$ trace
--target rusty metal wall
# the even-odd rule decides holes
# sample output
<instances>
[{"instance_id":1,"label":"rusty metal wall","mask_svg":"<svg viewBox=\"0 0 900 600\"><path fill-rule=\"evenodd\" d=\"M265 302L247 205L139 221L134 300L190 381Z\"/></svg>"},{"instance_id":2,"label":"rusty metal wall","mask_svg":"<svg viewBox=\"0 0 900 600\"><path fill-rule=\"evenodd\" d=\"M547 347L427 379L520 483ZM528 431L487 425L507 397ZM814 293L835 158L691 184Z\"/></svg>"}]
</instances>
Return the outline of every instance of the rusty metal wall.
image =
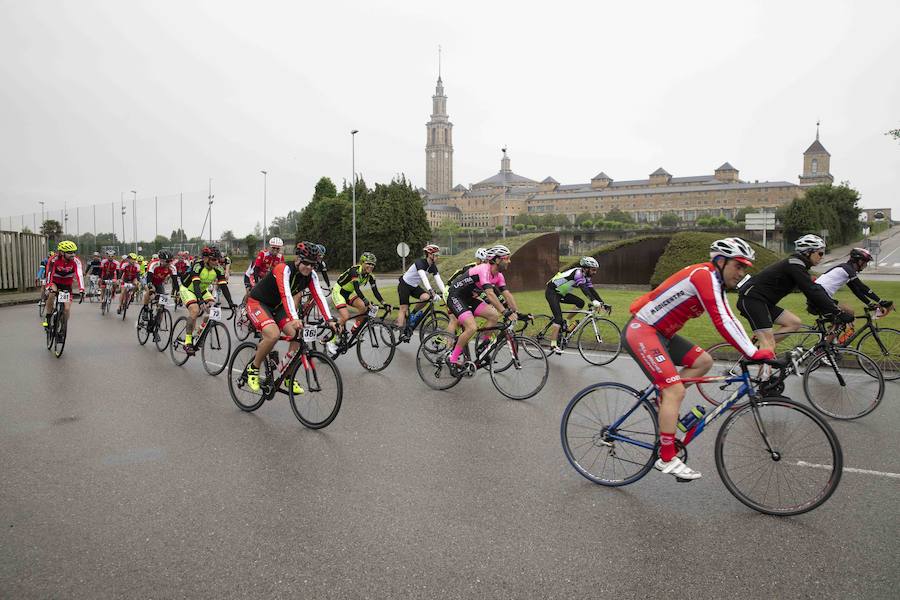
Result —
<instances>
[{"instance_id":1,"label":"rusty metal wall","mask_svg":"<svg viewBox=\"0 0 900 600\"><path fill-rule=\"evenodd\" d=\"M2 231L0 235L0 290L14 290L23 291L35 287L35 275L41 259L47 255L47 239L44 235Z\"/></svg>"},{"instance_id":2,"label":"rusty metal wall","mask_svg":"<svg viewBox=\"0 0 900 600\"><path fill-rule=\"evenodd\" d=\"M631 284L648 285L657 263L671 239L669 236L644 240L635 244L627 245L602 254L594 255L600 265L598 275L594 278L595 283L618 284Z\"/></svg>"},{"instance_id":3,"label":"rusty metal wall","mask_svg":"<svg viewBox=\"0 0 900 600\"><path fill-rule=\"evenodd\" d=\"M510 267L505 276L509 288L512 292L543 289L550 278L558 272L559 262L559 233L553 232L534 239L526 243L512 254Z\"/></svg>"}]
</instances>

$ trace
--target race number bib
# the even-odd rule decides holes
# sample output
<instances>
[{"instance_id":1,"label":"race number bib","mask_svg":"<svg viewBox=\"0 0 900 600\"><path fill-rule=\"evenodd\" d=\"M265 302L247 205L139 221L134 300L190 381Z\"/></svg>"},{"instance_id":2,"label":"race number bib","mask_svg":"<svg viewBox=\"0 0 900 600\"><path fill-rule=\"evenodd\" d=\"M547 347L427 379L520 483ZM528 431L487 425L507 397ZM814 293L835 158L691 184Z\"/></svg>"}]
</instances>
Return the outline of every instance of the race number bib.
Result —
<instances>
[{"instance_id":1,"label":"race number bib","mask_svg":"<svg viewBox=\"0 0 900 600\"><path fill-rule=\"evenodd\" d=\"M221 308L215 306L210 308L209 319L215 321L221 321Z\"/></svg>"},{"instance_id":2,"label":"race number bib","mask_svg":"<svg viewBox=\"0 0 900 600\"><path fill-rule=\"evenodd\" d=\"M70 301L70 293L67 291L59 291L58 294L58 302L66 303Z\"/></svg>"},{"instance_id":3,"label":"race number bib","mask_svg":"<svg viewBox=\"0 0 900 600\"><path fill-rule=\"evenodd\" d=\"M303 328L303 341L309 343L316 341L317 333L317 328L313 326L308 326Z\"/></svg>"},{"instance_id":4,"label":"race number bib","mask_svg":"<svg viewBox=\"0 0 900 600\"><path fill-rule=\"evenodd\" d=\"M378 307L375 305L370 305L368 310L368 314L370 317L374 317L377 315Z\"/></svg>"}]
</instances>

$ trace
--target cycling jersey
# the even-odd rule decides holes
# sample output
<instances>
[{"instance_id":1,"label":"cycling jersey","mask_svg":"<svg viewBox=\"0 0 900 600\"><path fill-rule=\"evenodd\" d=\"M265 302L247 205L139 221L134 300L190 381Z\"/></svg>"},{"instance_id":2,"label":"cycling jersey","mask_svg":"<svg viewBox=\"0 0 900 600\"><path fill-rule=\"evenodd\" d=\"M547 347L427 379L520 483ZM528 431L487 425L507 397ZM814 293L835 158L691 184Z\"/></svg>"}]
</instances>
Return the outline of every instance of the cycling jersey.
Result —
<instances>
[{"instance_id":1,"label":"cycling jersey","mask_svg":"<svg viewBox=\"0 0 900 600\"><path fill-rule=\"evenodd\" d=\"M120 265L118 261L111 259L104 259L101 261L100 272L101 280L112 280L117 278L117 272L120 268Z\"/></svg>"},{"instance_id":2,"label":"cycling jersey","mask_svg":"<svg viewBox=\"0 0 900 600\"><path fill-rule=\"evenodd\" d=\"M161 261L155 260L149 263L147 272L148 274L148 281L153 283L157 287L163 284L167 278L172 277L173 289L177 290L179 286L177 272L175 266L170 263L166 266L163 266Z\"/></svg>"},{"instance_id":3,"label":"cycling jersey","mask_svg":"<svg viewBox=\"0 0 900 600\"><path fill-rule=\"evenodd\" d=\"M789 257L771 265L752 277L740 287L740 296L762 300L772 305L776 305L788 294L798 288L815 308L823 314L829 314L834 312L834 303L824 289L813 281L809 273L810 265L798 254L794 254Z\"/></svg>"},{"instance_id":4,"label":"cycling jersey","mask_svg":"<svg viewBox=\"0 0 900 600\"><path fill-rule=\"evenodd\" d=\"M192 286L198 283L200 295L205 293L211 284L227 286L227 281L222 268L217 266L210 268L206 267L202 259L197 261L182 275L181 282L183 286Z\"/></svg>"},{"instance_id":5,"label":"cycling jersey","mask_svg":"<svg viewBox=\"0 0 900 600\"><path fill-rule=\"evenodd\" d=\"M572 291L574 287L578 287L588 298L602 302L602 300L594 289L592 280L585 275L584 271L580 266L557 273L548 283L547 286L553 286L557 294L561 296L566 296Z\"/></svg>"},{"instance_id":6,"label":"cycling jersey","mask_svg":"<svg viewBox=\"0 0 900 600\"><path fill-rule=\"evenodd\" d=\"M360 265L355 265L341 274L335 283L333 291L338 293L339 299L343 299L347 303L352 302L354 295L366 302L365 298L361 291L361 286L369 284L373 294L379 302L383 303L384 300L377 287L374 275L363 271ZM338 307L338 299L334 302Z\"/></svg>"},{"instance_id":7,"label":"cycling jersey","mask_svg":"<svg viewBox=\"0 0 900 600\"><path fill-rule=\"evenodd\" d=\"M250 276L253 281L257 282L269 273L276 264L284 264L285 260L283 254L275 254L269 251L260 251L254 261L250 263L246 275Z\"/></svg>"},{"instance_id":8,"label":"cycling jersey","mask_svg":"<svg viewBox=\"0 0 900 600\"><path fill-rule=\"evenodd\" d=\"M447 291L449 291L450 284L458 277L471 268L479 264L478 262L473 262L465 265L453 273L448 280Z\"/></svg>"},{"instance_id":9,"label":"cycling jersey","mask_svg":"<svg viewBox=\"0 0 900 600\"><path fill-rule=\"evenodd\" d=\"M880 297L858 278L858 273L851 261L832 268L815 280L815 283L821 286L832 299L837 291L846 284L858 299L867 305L881 300Z\"/></svg>"},{"instance_id":10,"label":"cycling jersey","mask_svg":"<svg viewBox=\"0 0 900 600\"><path fill-rule=\"evenodd\" d=\"M190 265L189 261L182 259L178 259L173 262L174 266L175 264L176 271L179 277L186 271L187 271Z\"/></svg>"},{"instance_id":11,"label":"cycling jersey","mask_svg":"<svg viewBox=\"0 0 900 600\"><path fill-rule=\"evenodd\" d=\"M445 286L440 277L436 262L429 265L426 258L418 258L407 270L401 277L402 281L412 288L421 286L426 290L431 290L427 275L429 274L433 275L436 284L442 294Z\"/></svg>"},{"instance_id":12,"label":"cycling jersey","mask_svg":"<svg viewBox=\"0 0 900 600\"><path fill-rule=\"evenodd\" d=\"M494 289L498 292L502 292L506 290L505 277L498 271L495 275L491 271L491 264L487 263L483 263L469 268L466 272L455 279L450 286L450 297L456 296L462 298L467 298L477 297L479 294L488 289Z\"/></svg>"},{"instance_id":13,"label":"cycling jersey","mask_svg":"<svg viewBox=\"0 0 900 600\"><path fill-rule=\"evenodd\" d=\"M102 261L96 258L91 260L88 266L87 274L92 275L100 275L100 268Z\"/></svg>"},{"instance_id":14,"label":"cycling jersey","mask_svg":"<svg viewBox=\"0 0 900 600\"><path fill-rule=\"evenodd\" d=\"M122 262L119 267L119 279L124 282L131 282L137 279L139 272L138 265L132 262Z\"/></svg>"},{"instance_id":15,"label":"cycling jersey","mask_svg":"<svg viewBox=\"0 0 900 600\"><path fill-rule=\"evenodd\" d=\"M672 338L689 319L695 318L707 312L721 336L748 357L753 355L757 350L730 309L721 277L712 263L701 263L686 267L673 274L654 290L635 300L629 309L636 319L651 326L666 338Z\"/></svg>"},{"instance_id":16,"label":"cycling jersey","mask_svg":"<svg viewBox=\"0 0 900 600\"><path fill-rule=\"evenodd\" d=\"M61 286L70 287L76 280L80 291L84 291L84 284L82 266L80 259L76 256L67 260L61 255L57 255L48 261L46 269L46 279L48 284L52 283Z\"/></svg>"},{"instance_id":17,"label":"cycling jersey","mask_svg":"<svg viewBox=\"0 0 900 600\"><path fill-rule=\"evenodd\" d=\"M329 308L320 295L318 288L318 279L314 270L308 277L299 272L294 265L280 263L275 265L272 271L259 281L250 293L250 298L276 311L283 307L289 320L296 320L300 318L293 297L305 290L309 291L322 315L327 319L331 318ZM248 302L248 312L250 307Z\"/></svg>"}]
</instances>

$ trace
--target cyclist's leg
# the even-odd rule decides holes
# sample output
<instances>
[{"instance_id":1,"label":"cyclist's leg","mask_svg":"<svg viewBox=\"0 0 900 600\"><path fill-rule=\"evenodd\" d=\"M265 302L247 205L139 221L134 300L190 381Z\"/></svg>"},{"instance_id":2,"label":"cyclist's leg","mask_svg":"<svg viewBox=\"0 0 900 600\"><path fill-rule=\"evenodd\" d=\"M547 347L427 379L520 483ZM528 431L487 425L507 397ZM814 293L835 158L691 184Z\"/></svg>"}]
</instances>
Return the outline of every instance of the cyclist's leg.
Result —
<instances>
[{"instance_id":1,"label":"cyclist's leg","mask_svg":"<svg viewBox=\"0 0 900 600\"><path fill-rule=\"evenodd\" d=\"M48 323L51 316L55 310L57 288L56 284L51 283L47 285L47 296L44 321L44 326Z\"/></svg>"},{"instance_id":2,"label":"cyclist's leg","mask_svg":"<svg viewBox=\"0 0 900 600\"><path fill-rule=\"evenodd\" d=\"M363 322L366 311L366 306L362 299L354 295L350 300L349 305L356 309L357 312L351 332L356 330L361 324Z\"/></svg>"},{"instance_id":3,"label":"cyclist's leg","mask_svg":"<svg viewBox=\"0 0 900 600\"><path fill-rule=\"evenodd\" d=\"M484 328L489 328L496 327L499 321L500 316L494 307L485 302L483 302L476 306L473 312L476 317L483 318L485 322ZM484 342L490 340L494 332L492 331L483 333L479 342Z\"/></svg>"},{"instance_id":4,"label":"cyclist's leg","mask_svg":"<svg viewBox=\"0 0 900 600\"><path fill-rule=\"evenodd\" d=\"M760 349L770 349L774 351L776 344L773 329L773 322L786 311L776 306L772 306L766 300L740 295L736 304L738 310L747 320L756 338Z\"/></svg>"},{"instance_id":5,"label":"cyclist's leg","mask_svg":"<svg viewBox=\"0 0 900 600\"><path fill-rule=\"evenodd\" d=\"M448 305L451 311L456 316L458 323L464 328L457 339L457 342L450 356L450 361L458 364L460 355L468 342L477 330L477 325L471 302L467 302L458 296L450 294Z\"/></svg>"},{"instance_id":6,"label":"cyclist's leg","mask_svg":"<svg viewBox=\"0 0 900 600\"><path fill-rule=\"evenodd\" d=\"M71 286L67 286L60 288L70 292L70 300L64 306L64 313L67 320L70 318L71 308L72 305Z\"/></svg>"},{"instance_id":7,"label":"cyclist's leg","mask_svg":"<svg viewBox=\"0 0 900 600\"><path fill-rule=\"evenodd\" d=\"M552 316L551 325L546 337L550 340L551 346L557 346L557 337L560 329L563 323L563 319L562 310L560 304L560 299L555 287L551 282L545 289L545 298L550 308Z\"/></svg>"},{"instance_id":8,"label":"cyclist's leg","mask_svg":"<svg viewBox=\"0 0 900 600\"><path fill-rule=\"evenodd\" d=\"M185 344L191 344L193 340L192 336L196 319L199 313L198 299L188 285L180 286L179 294L188 312L185 333Z\"/></svg>"},{"instance_id":9,"label":"cyclist's leg","mask_svg":"<svg viewBox=\"0 0 900 600\"><path fill-rule=\"evenodd\" d=\"M409 301L412 288L401 278L397 286L399 307L398 314L395 324L398 328L403 328L406 323L406 316L409 310Z\"/></svg>"}]
</instances>

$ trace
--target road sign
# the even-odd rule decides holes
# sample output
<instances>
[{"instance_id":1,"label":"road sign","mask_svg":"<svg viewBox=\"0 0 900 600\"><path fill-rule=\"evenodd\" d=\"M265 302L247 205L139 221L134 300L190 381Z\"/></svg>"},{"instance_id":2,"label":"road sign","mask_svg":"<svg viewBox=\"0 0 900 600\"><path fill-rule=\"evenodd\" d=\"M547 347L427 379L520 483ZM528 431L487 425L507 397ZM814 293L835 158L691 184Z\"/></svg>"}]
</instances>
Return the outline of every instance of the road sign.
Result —
<instances>
[{"instance_id":1,"label":"road sign","mask_svg":"<svg viewBox=\"0 0 900 600\"><path fill-rule=\"evenodd\" d=\"M397 246L397 253L399 257L404 258L408 256L410 251L410 248L408 244L404 242L400 242Z\"/></svg>"},{"instance_id":2,"label":"road sign","mask_svg":"<svg viewBox=\"0 0 900 600\"><path fill-rule=\"evenodd\" d=\"M748 213L745 217L745 230L752 230L761 231L770 230L774 230L775 226L775 213Z\"/></svg>"}]
</instances>

